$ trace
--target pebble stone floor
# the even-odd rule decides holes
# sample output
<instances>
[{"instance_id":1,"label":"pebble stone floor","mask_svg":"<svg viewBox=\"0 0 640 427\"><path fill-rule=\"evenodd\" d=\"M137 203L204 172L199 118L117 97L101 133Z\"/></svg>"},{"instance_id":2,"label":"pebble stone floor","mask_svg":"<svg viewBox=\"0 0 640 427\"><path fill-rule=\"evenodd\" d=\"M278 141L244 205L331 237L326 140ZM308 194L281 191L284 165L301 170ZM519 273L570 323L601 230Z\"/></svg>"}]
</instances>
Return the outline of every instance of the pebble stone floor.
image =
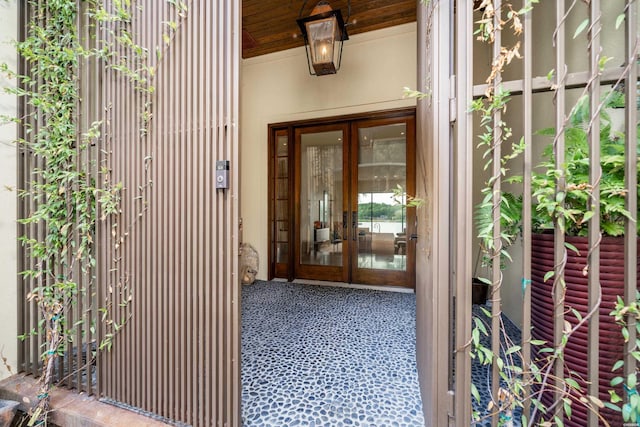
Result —
<instances>
[{"instance_id":1,"label":"pebble stone floor","mask_svg":"<svg viewBox=\"0 0 640 427\"><path fill-rule=\"evenodd\" d=\"M242 417L244 426L310 427L373 426L424 426L415 359L415 294L274 282L257 281L252 285L242 286ZM490 368L472 360L472 378L481 396L481 402L472 401L474 409L484 416L490 397ZM504 328L510 340L518 343L521 331L504 316ZM474 306L472 315L485 318L478 306ZM474 425L480 427L489 426L491 422L486 419ZM485 346L490 346L490 337L482 336L481 340ZM514 425L518 426L519 414L514 414Z\"/></svg>"},{"instance_id":2,"label":"pebble stone floor","mask_svg":"<svg viewBox=\"0 0 640 427\"><path fill-rule=\"evenodd\" d=\"M424 426L415 358L415 294L273 282L257 281L242 288L242 417L244 426L307 426L311 427L326 426Z\"/></svg>"}]
</instances>

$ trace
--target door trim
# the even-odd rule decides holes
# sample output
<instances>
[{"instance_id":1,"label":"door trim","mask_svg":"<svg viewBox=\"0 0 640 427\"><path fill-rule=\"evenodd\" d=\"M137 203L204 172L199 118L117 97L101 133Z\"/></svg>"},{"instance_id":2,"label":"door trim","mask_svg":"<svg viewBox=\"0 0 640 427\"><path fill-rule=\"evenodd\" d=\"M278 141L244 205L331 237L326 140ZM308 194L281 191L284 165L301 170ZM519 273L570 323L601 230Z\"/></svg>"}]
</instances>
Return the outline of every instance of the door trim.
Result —
<instances>
[{"instance_id":1,"label":"door trim","mask_svg":"<svg viewBox=\"0 0 640 427\"><path fill-rule=\"evenodd\" d=\"M268 268L268 279L283 278L293 282L296 278L296 264L295 253L299 250L298 243L299 237L295 231L294 223L300 220L296 205L296 199L299 200L297 184L299 171L294 170L294 165L298 160L294 149L296 145L296 129L331 126L347 126L347 132L345 138L349 137L354 122L384 121L395 122L400 118L405 118L413 136L413 143L409 143L409 133L407 137L408 150L407 155L407 169L412 168L415 172L415 143L416 107L410 107L390 110L367 112L298 121L273 123L268 125L268 175L269 179L268 192L268 252L267 256ZM288 132L289 140L289 175L292 179L289 188L290 195L289 208L289 249L287 275L277 274L275 266L275 241L276 231L274 227L275 220L274 215L274 150L277 134L281 135L283 131ZM335 277L330 279L344 283L351 283L350 268L344 268L342 279ZM407 282L400 285L410 289L415 289L415 274L407 273ZM415 194L415 180L407 183L407 193ZM407 252L411 251L412 264L415 266L415 243L412 248L408 248ZM349 231L345 236L350 236L352 232L348 226ZM347 207L347 199L342 207ZM342 266L347 267L347 259ZM311 277L304 280L317 280ZM342 256L351 257L350 253ZM278 271L282 272L281 264ZM385 270L375 270L379 273ZM345 161L351 160L345 157ZM415 272L414 266L411 270Z\"/></svg>"},{"instance_id":2,"label":"door trim","mask_svg":"<svg viewBox=\"0 0 640 427\"><path fill-rule=\"evenodd\" d=\"M390 125L405 122L406 126L406 133L405 137L406 145L406 193L410 195L416 195L415 128L415 115L408 116L377 118L369 118L351 122L351 133L353 137L351 151L351 163L349 169L352 173L350 187L352 192L358 188L359 149L358 130L363 128ZM406 240L406 270L360 269L355 261L351 267L351 281L358 283L363 282L374 285L389 285L415 289L415 279L416 239ZM406 209L407 220L406 227L406 234L407 238L416 234L417 219L415 207L411 209ZM353 192L349 211L358 212L358 201ZM350 249L352 259L357 259L359 246L354 244ZM407 282L403 283L406 278Z\"/></svg>"},{"instance_id":3,"label":"door trim","mask_svg":"<svg viewBox=\"0 0 640 427\"><path fill-rule=\"evenodd\" d=\"M350 129L347 123L307 126L294 126L294 163L295 167L294 178L294 192L290 198L290 204L289 209L294 211L294 223L289 226L296 238L290 247L295 248L293 252L293 269L295 278L312 279L319 277L327 281L345 282L349 281L349 255L346 251L342 250L342 266L332 266L308 264L302 264L299 257L301 253L301 240L298 231L301 224L301 170L299 166L301 162L301 135L322 132L342 131L343 139L342 149L343 153L342 166L343 175L342 202L343 209L345 208L348 198L347 190L350 173L348 168L349 162L348 155L349 151L345 144L350 138ZM348 240L348 235L343 235L343 241ZM293 200L293 206L290 205Z\"/></svg>"}]
</instances>

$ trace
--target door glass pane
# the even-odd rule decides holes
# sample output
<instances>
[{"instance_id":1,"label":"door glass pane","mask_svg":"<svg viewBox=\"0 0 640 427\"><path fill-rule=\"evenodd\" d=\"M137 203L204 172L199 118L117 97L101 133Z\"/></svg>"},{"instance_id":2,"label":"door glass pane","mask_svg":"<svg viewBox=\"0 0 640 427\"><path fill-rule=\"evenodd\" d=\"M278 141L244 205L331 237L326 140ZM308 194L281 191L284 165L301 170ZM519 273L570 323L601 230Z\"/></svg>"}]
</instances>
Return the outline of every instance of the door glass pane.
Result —
<instances>
[{"instance_id":1,"label":"door glass pane","mask_svg":"<svg viewBox=\"0 0 640 427\"><path fill-rule=\"evenodd\" d=\"M277 135L276 144L275 173L275 220L274 229L276 256L275 257L276 263L284 264L288 263L289 221L289 179L288 174L289 170L288 147L288 135Z\"/></svg>"},{"instance_id":2,"label":"door glass pane","mask_svg":"<svg viewBox=\"0 0 640 427\"><path fill-rule=\"evenodd\" d=\"M332 132L311 133L301 135L300 197L300 264L342 266L342 256L343 170L343 136L342 131L330 131Z\"/></svg>"},{"instance_id":3,"label":"door glass pane","mask_svg":"<svg viewBox=\"0 0 640 427\"><path fill-rule=\"evenodd\" d=\"M288 154L288 137L285 135L281 136L278 136L277 139L277 144L276 142L277 147L276 151L277 151L276 155L280 157L289 155Z\"/></svg>"},{"instance_id":4,"label":"door glass pane","mask_svg":"<svg viewBox=\"0 0 640 427\"><path fill-rule=\"evenodd\" d=\"M402 194L406 188L406 124L397 124L359 129L358 168L358 268L396 270L406 270L407 246L406 223L406 211ZM399 188L398 196L393 192Z\"/></svg>"}]
</instances>

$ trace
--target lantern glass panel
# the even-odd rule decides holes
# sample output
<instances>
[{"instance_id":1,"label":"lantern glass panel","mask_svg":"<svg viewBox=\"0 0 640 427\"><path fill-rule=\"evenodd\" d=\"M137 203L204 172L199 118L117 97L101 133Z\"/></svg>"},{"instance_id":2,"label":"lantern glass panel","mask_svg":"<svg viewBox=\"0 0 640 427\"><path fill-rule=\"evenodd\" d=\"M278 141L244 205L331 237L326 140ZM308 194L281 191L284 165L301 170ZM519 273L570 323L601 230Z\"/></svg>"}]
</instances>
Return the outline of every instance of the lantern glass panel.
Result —
<instances>
[{"instance_id":1,"label":"lantern glass panel","mask_svg":"<svg viewBox=\"0 0 640 427\"><path fill-rule=\"evenodd\" d=\"M311 51L312 63L317 64L332 63L334 59L334 45L337 25L337 21L335 17L332 17L321 20L306 23L309 43Z\"/></svg>"}]
</instances>

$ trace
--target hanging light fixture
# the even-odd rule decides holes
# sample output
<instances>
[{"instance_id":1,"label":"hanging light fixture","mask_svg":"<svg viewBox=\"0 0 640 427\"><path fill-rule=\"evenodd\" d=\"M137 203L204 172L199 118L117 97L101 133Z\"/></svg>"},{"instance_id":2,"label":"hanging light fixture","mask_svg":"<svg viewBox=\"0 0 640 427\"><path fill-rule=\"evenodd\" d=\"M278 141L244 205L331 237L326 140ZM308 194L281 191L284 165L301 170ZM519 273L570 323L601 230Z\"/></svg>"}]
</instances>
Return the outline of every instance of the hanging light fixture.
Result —
<instances>
[{"instance_id":1,"label":"hanging light fixture","mask_svg":"<svg viewBox=\"0 0 640 427\"><path fill-rule=\"evenodd\" d=\"M340 10L333 10L327 1L321 0L312 11L310 16L302 19L301 15L308 0L304 1L297 22L304 38L308 64L310 74L318 76L334 74L340 69L341 62L343 41L349 39ZM350 15L350 0L348 6Z\"/></svg>"}]
</instances>

